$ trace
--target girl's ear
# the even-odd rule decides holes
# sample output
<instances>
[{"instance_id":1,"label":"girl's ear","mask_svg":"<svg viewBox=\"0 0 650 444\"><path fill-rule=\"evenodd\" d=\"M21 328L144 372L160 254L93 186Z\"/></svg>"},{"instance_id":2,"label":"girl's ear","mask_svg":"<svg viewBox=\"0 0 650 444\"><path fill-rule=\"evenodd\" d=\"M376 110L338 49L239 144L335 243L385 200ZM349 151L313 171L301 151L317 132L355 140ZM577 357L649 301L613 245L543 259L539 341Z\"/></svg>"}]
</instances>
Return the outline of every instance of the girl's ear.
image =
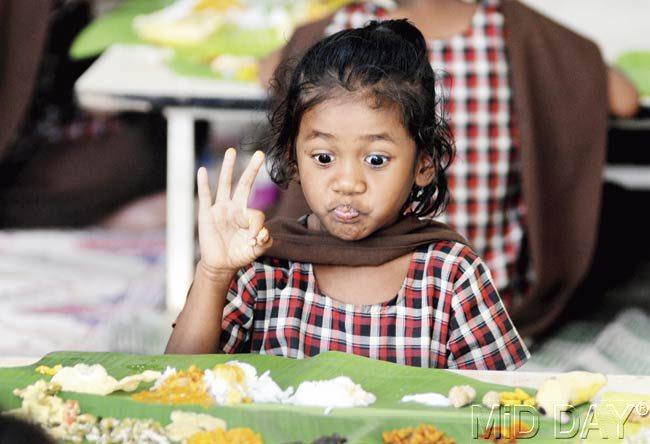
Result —
<instances>
[{"instance_id":1,"label":"girl's ear","mask_svg":"<svg viewBox=\"0 0 650 444\"><path fill-rule=\"evenodd\" d=\"M300 185L301 181L300 180L300 175L297 166L296 166L292 177L291 180L291 182L293 182L299 185Z\"/></svg>"},{"instance_id":2,"label":"girl's ear","mask_svg":"<svg viewBox=\"0 0 650 444\"><path fill-rule=\"evenodd\" d=\"M435 166L433 159L430 154L424 151L420 151L418 161L416 164L414 182L418 187L423 188L429 185L435 178L437 172Z\"/></svg>"}]
</instances>

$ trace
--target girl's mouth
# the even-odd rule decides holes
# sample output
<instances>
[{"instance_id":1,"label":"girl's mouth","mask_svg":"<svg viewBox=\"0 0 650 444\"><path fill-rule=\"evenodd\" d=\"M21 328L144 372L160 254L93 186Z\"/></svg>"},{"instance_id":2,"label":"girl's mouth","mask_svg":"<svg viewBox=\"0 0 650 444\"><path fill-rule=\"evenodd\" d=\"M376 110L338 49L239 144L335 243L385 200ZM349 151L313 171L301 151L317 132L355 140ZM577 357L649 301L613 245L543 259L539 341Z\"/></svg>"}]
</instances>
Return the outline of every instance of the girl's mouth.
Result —
<instances>
[{"instance_id":1,"label":"girl's mouth","mask_svg":"<svg viewBox=\"0 0 650 444\"><path fill-rule=\"evenodd\" d=\"M335 218L341 222L347 223L348 222L353 222L360 214L358 210L348 205L340 205L333 209L333 214Z\"/></svg>"}]
</instances>

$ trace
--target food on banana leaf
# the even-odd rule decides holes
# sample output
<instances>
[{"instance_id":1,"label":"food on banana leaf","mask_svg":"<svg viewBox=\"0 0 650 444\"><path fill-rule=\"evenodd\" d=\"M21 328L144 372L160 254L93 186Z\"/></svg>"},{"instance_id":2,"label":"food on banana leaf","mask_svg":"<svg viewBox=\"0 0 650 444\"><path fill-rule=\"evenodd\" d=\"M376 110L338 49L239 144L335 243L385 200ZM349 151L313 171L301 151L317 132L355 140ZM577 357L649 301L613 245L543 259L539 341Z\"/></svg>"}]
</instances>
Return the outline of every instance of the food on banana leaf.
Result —
<instances>
[{"instance_id":1,"label":"food on banana leaf","mask_svg":"<svg viewBox=\"0 0 650 444\"><path fill-rule=\"evenodd\" d=\"M62 387L58 384L41 379L22 389L14 389L13 394L22 399L21 407L7 412L9 414L39 424L49 431L52 436L57 439L65 439L69 436L77 436L77 431L72 429L80 411L78 402L74 400L65 401L57 396Z\"/></svg>"},{"instance_id":2,"label":"food on banana leaf","mask_svg":"<svg viewBox=\"0 0 650 444\"><path fill-rule=\"evenodd\" d=\"M489 409L493 409L498 408L501 404L501 396L499 392L495 391L487 391L482 400L482 404Z\"/></svg>"},{"instance_id":3,"label":"food on banana leaf","mask_svg":"<svg viewBox=\"0 0 650 444\"><path fill-rule=\"evenodd\" d=\"M261 437L248 429L232 429L225 434L232 440L196 441L196 436L200 437L203 431L219 437L218 430L226 433L226 422L211 415L180 411L172 411L171 416L171 423L164 427L158 422L150 419L135 419L131 418L119 419L108 417L100 419L93 415L81 413L79 403L75 400L63 400L58 395L61 389L59 384L41 380L23 389L14 389L14 394L22 399L20 408L12 410L6 413L38 424L45 428L55 439L70 442L80 442L84 441L107 443L142 443L163 444L173 442L187 442L250 443L262 443Z\"/></svg>"},{"instance_id":4,"label":"food on banana leaf","mask_svg":"<svg viewBox=\"0 0 650 444\"><path fill-rule=\"evenodd\" d=\"M474 400L476 396L476 392L474 388L468 385L462 385L458 386L454 386L450 389L448 397L450 402L454 407L458 408L463 407L470 404Z\"/></svg>"},{"instance_id":5,"label":"food on banana leaf","mask_svg":"<svg viewBox=\"0 0 650 444\"><path fill-rule=\"evenodd\" d=\"M206 407L214 404L221 405L234 405L253 402L264 403L280 403L286 401L293 391L291 387L284 391L272 380L268 371L258 377L256 369L251 365L235 361L231 361L225 364L219 364L212 368L204 371L192 365L187 371L167 368L149 391L143 391L131 396L135 401L171 404L198 404Z\"/></svg>"},{"instance_id":6,"label":"food on banana leaf","mask_svg":"<svg viewBox=\"0 0 650 444\"><path fill-rule=\"evenodd\" d=\"M228 431L217 429L210 431L206 431L198 432L187 439L187 444L263 444L263 439L259 434L248 428L235 428Z\"/></svg>"},{"instance_id":7,"label":"food on banana leaf","mask_svg":"<svg viewBox=\"0 0 650 444\"><path fill-rule=\"evenodd\" d=\"M258 76L260 59L283 46L297 26L323 17L353 0L176 0L168 6L152 13L135 16L132 26L136 35L145 42L174 49L174 56L167 61L171 68L182 75L210 76L213 72L217 78L255 83Z\"/></svg>"},{"instance_id":8,"label":"food on banana leaf","mask_svg":"<svg viewBox=\"0 0 650 444\"><path fill-rule=\"evenodd\" d=\"M128 392L136 390L140 382L150 382L160 377L160 372L148 370L138 374L128 376L118 381L107 373L106 369L102 365L96 364L90 366L86 364L77 364L73 367L64 367L57 371L51 381L60 385L62 391L69 391L83 393L102 395L106 395L119 390Z\"/></svg>"},{"instance_id":9,"label":"food on banana leaf","mask_svg":"<svg viewBox=\"0 0 650 444\"><path fill-rule=\"evenodd\" d=\"M347 438L336 434L333 435L320 437L315 440L314 440L312 444L344 444L348 442Z\"/></svg>"},{"instance_id":10,"label":"food on banana leaf","mask_svg":"<svg viewBox=\"0 0 650 444\"><path fill-rule=\"evenodd\" d=\"M642 402L637 403L630 413L628 417L627 421L631 423L642 424L650 424L650 407L646 402L642 401Z\"/></svg>"},{"instance_id":11,"label":"food on banana leaf","mask_svg":"<svg viewBox=\"0 0 650 444\"><path fill-rule=\"evenodd\" d=\"M178 410L171 413L171 423L165 427L166 435L173 441L183 441L200 432L211 431L218 429L227 430L227 423L221 419L210 415L183 411Z\"/></svg>"},{"instance_id":12,"label":"food on banana leaf","mask_svg":"<svg viewBox=\"0 0 650 444\"><path fill-rule=\"evenodd\" d=\"M644 427L637 432L637 433L627 436L623 442L623 444L650 444L650 427Z\"/></svg>"},{"instance_id":13,"label":"food on banana leaf","mask_svg":"<svg viewBox=\"0 0 650 444\"><path fill-rule=\"evenodd\" d=\"M497 444L512 444L517 443L517 438L525 438L532 432L533 428L528 424L522 421L515 420L508 426L503 426L497 427L493 426L488 428L483 435L482 438L493 442Z\"/></svg>"},{"instance_id":14,"label":"food on banana leaf","mask_svg":"<svg viewBox=\"0 0 650 444\"><path fill-rule=\"evenodd\" d=\"M258 78L259 72L259 64L256 58L249 56L237 56L224 54L216 57L211 63L210 66L211 70L222 79L253 82Z\"/></svg>"},{"instance_id":15,"label":"food on banana leaf","mask_svg":"<svg viewBox=\"0 0 650 444\"><path fill-rule=\"evenodd\" d=\"M304 17L298 17L298 22L300 23L314 21L324 17L336 10L357 0L312 0L308 2L308 6Z\"/></svg>"},{"instance_id":16,"label":"food on banana leaf","mask_svg":"<svg viewBox=\"0 0 650 444\"><path fill-rule=\"evenodd\" d=\"M506 406L506 405L511 406L520 405L533 406L533 408L536 404L535 398L519 388L517 388L513 391L505 391L499 393L500 400L500 404Z\"/></svg>"},{"instance_id":17,"label":"food on banana leaf","mask_svg":"<svg viewBox=\"0 0 650 444\"><path fill-rule=\"evenodd\" d=\"M149 14L136 16L133 22L133 28L137 35L144 40L156 44L174 46L184 46L200 44L220 29L225 24L234 24L246 29L254 29L277 28L282 30L286 36L290 36L294 27L323 17L353 0L318 0L254 2L239 0L176 0L167 7Z\"/></svg>"},{"instance_id":18,"label":"food on banana leaf","mask_svg":"<svg viewBox=\"0 0 650 444\"><path fill-rule=\"evenodd\" d=\"M383 443L386 444L455 444L455 440L446 436L442 431L437 430L434 426L422 424L415 428L410 427L384 432L382 433Z\"/></svg>"},{"instance_id":19,"label":"food on banana leaf","mask_svg":"<svg viewBox=\"0 0 650 444\"><path fill-rule=\"evenodd\" d=\"M240 29L251 29L255 30L274 29L282 30L286 35L290 35L294 27L294 22L287 8L247 4L243 1L235 0L207 1L203 0L177 0L164 9L145 15L136 16L133 22L133 28L136 34L145 41L159 45L175 47L184 47L200 45L216 35L224 25L235 26Z\"/></svg>"},{"instance_id":20,"label":"food on banana leaf","mask_svg":"<svg viewBox=\"0 0 650 444\"><path fill-rule=\"evenodd\" d=\"M550 416L563 423L568 422L569 419L566 413L571 408L590 401L607 382L605 375L598 373L593 373L582 371L575 371L548 378L542 382L539 388L535 399L538 409L542 414Z\"/></svg>"},{"instance_id":21,"label":"food on banana leaf","mask_svg":"<svg viewBox=\"0 0 650 444\"><path fill-rule=\"evenodd\" d=\"M51 367L43 365L36 367L35 371L38 373L42 375L49 376L54 376L60 369L61 371L62 365L58 364L53 367Z\"/></svg>"},{"instance_id":22,"label":"food on banana leaf","mask_svg":"<svg viewBox=\"0 0 650 444\"><path fill-rule=\"evenodd\" d=\"M306 381L301 383L293 396L288 399L287 403L296 405L332 408L339 407L352 407L367 406L375 402L376 398L374 394L366 392L359 384L355 384L348 376L341 376L330 380L314 381Z\"/></svg>"},{"instance_id":23,"label":"food on banana leaf","mask_svg":"<svg viewBox=\"0 0 650 444\"><path fill-rule=\"evenodd\" d=\"M155 443L160 444L169 442L162 427L158 422L151 420L130 419L118 420L114 418L105 418L101 420L90 414L81 414L79 403L75 400L64 400L57 396L61 388L59 384L41 380L23 389L14 389L14 394L22 399L21 407L7 413L41 425L55 439L70 442L80 442L84 440L92 442L104 442L119 443L124 442Z\"/></svg>"},{"instance_id":24,"label":"food on banana leaf","mask_svg":"<svg viewBox=\"0 0 650 444\"><path fill-rule=\"evenodd\" d=\"M484 396L481 403L486 407L492 409L502 406L530 406L534 407L536 404L535 398L520 388L515 388L515 391L506 391L502 392L492 391L488 391Z\"/></svg>"},{"instance_id":25,"label":"food on banana leaf","mask_svg":"<svg viewBox=\"0 0 650 444\"><path fill-rule=\"evenodd\" d=\"M269 371L264 372L261 376L257 377L257 370L252 365L236 361L231 361L225 364L216 365L212 370L206 370L205 378L210 392L217 404L224 405L236 404L238 399L261 403L280 403L286 401L293 392L292 386L283 391L272 379Z\"/></svg>"},{"instance_id":26,"label":"food on banana leaf","mask_svg":"<svg viewBox=\"0 0 650 444\"><path fill-rule=\"evenodd\" d=\"M199 44L219 29L225 22L224 12L229 8L239 6L239 2L235 0L215 2L210 2L203 0L178 0L165 8L150 14L137 16L133 22L133 29L139 37L146 41L162 45L178 46Z\"/></svg>"},{"instance_id":27,"label":"food on banana leaf","mask_svg":"<svg viewBox=\"0 0 650 444\"><path fill-rule=\"evenodd\" d=\"M90 442L109 443L130 443L165 444L170 442L163 427L159 422L149 419L136 419L130 418L120 419L110 418L103 418L94 424L90 431L85 434L85 439ZM97 421L97 418L89 416Z\"/></svg>"},{"instance_id":28,"label":"food on banana leaf","mask_svg":"<svg viewBox=\"0 0 650 444\"><path fill-rule=\"evenodd\" d=\"M142 402L159 403L176 405L191 404L196 404L208 407L214 403L206 388L203 371L192 365L188 370L177 371L174 369L167 368L149 391L142 391L132 395L132 399Z\"/></svg>"},{"instance_id":29,"label":"food on banana leaf","mask_svg":"<svg viewBox=\"0 0 650 444\"><path fill-rule=\"evenodd\" d=\"M438 393L420 393L422 394L407 395L402 398L400 402L414 402L419 403L433 407L448 407L452 405L449 399L445 395Z\"/></svg>"}]
</instances>

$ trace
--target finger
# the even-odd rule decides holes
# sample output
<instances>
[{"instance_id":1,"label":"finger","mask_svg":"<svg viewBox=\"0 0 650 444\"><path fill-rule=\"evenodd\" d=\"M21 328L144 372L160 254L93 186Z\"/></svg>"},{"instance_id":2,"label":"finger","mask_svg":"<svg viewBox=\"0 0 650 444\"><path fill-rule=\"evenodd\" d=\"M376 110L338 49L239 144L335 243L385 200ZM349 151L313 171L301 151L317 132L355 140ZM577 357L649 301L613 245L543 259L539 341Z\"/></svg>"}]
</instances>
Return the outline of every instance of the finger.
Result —
<instances>
[{"instance_id":1,"label":"finger","mask_svg":"<svg viewBox=\"0 0 650 444\"><path fill-rule=\"evenodd\" d=\"M199 205L200 209L209 209L212 200L207 171L205 167L200 167L197 173L197 185L199 201Z\"/></svg>"},{"instance_id":2,"label":"finger","mask_svg":"<svg viewBox=\"0 0 650 444\"><path fill-rule=\"evenodd\" d=\"M262 255L271 247L273 243L273 240L270 236L267 241L264 244L260 245L256 245L254 248L255 255L258 257Z\"/></svg>"},{"instance_id":3,"label":"finger","mask_svg":"<svg viewBox=\"0 0 650 444\"><path fill-rule=\"evenodd\" d=\"M256 210L247 210L249 224L248 231L250 235L249 244L252 246L258 243L257 239L259 232L263 229L264 225L265 217L263 212Z\"/></svg>"},{"instance_id":4,"label":"finger","mask_svg":"<svg viewBox=\"0 0 650 444\"><path fill-rule=\"evenodd\" d=\"M259 245L263 245L268 239L269 235L268 229L264 226L258 233L256 237L257 244Z\"/></svg>"},{"instance_id":5,"label":"finger","mask_svg":"<svg viewBox=\"0 0 650 444\"><path fill-rule=\"evenodd\" d=\"M238 203L241 207L247 207L249 197L256 177L264 160L264 153L260 151L256 151L250 161L247 167L240 178L233 195L233 201Z\"/></svg>"},{"instance_id":6,"label":"finger","mask_svg":"<svg viewBox=\"0 0 650 444\"><path fill-rule=\"evenodd\" d=\"M225 153L221 168L215 201L225 201L230 200L233 170L236 159L236 150L233 148L229 148Z\"/></svg>"}]
</instances>

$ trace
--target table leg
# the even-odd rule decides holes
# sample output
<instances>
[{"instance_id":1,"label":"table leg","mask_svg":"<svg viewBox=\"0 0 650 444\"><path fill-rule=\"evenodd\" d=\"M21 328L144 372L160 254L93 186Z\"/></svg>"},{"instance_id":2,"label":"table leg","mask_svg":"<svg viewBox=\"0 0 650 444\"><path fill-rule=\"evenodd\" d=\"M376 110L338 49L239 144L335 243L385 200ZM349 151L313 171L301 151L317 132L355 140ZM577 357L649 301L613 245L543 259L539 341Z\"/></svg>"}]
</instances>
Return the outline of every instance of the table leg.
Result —
<instances>
[{"instance_id":1,"label":"table leg","mask_svg":"<svg viewBox=\"0 0 650 444\"><path fill-rule=\"evenodd\" d=\"M166 269L166 309L177 314L184 305L188 288L193 276L194 262L194 222L195 218L194 199L195 166L194 139L194 118L190 111L180 109L171 108L165 110L167 121L168 136L167 147L167 194Z\"/></svg>"}]
</instances>

